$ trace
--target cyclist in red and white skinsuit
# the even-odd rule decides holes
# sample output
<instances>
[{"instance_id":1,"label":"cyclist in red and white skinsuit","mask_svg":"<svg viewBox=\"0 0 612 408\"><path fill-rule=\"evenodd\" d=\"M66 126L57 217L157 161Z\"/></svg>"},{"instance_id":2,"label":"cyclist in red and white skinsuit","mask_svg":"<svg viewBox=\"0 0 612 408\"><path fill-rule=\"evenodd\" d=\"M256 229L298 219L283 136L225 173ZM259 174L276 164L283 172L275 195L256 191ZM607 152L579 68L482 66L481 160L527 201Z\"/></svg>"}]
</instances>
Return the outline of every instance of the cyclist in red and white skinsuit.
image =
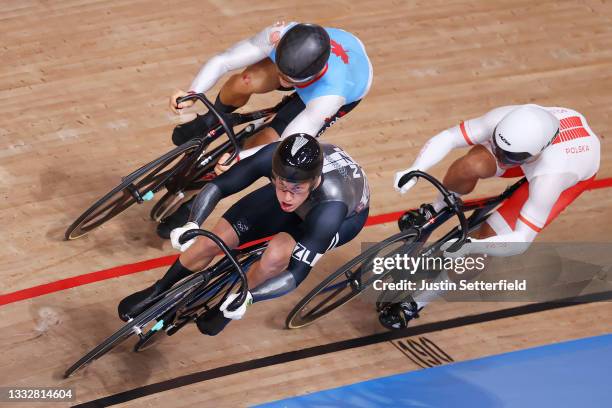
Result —
<instances>
[{"instance_id":1,"label":"cyclist in red and white skinsuit","mask_svg":"<svg viewBox=\"0 0 612 408\"><path fill-rule=\"evenodd\" d=\"M494 256L510 256L520 254L528 248L539 232L555 218L584 190L585 184L592 180L600 166L600 143L598 137L590 128L584 116L575 110L557 107L544 107L533 104L498 107L480 117L463 122L432 137L425 145L412 165L406 170L396 173L394 184L395 189L404 195L416 182L415 178L401 188L397 185L401 176L412 170L426 171L444 158L452 149L470 147L469 151L450 166L443 180L444 185L459 196L473 191L479 179L494 177L526 177L529 182L522 185L498 210L494 212L473 238L457 252L444 254L451 257L462 257L474 250ZM434 203L421 206L419 210L406 213L399 223L424 223L446 205L440 196ZM413 301L403 307L407 320L413 317L427 302L417 300L418 305Z\"/></svg>"}]
</instances>

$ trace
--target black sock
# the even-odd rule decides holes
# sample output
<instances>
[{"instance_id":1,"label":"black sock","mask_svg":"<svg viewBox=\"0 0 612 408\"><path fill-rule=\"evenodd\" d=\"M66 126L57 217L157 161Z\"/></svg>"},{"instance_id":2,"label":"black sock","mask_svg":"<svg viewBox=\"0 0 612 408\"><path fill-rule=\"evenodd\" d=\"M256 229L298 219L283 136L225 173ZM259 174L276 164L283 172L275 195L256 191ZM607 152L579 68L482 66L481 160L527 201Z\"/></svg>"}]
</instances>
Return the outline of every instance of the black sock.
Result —
<instances>
[{"instance_id":1,"label":"black sock","mask_svg":"<svg viewBox=\"0 0 612 408\"><path fill-rule=\"evenodd\" d=\"M239 107L236 107L229 105L224 104L220 99L220 94L218 94L214 103L214 105L215 109L223 113L230 113L235 111Z\"/></svg>"},{"instance_id":2,"label":"black sock","mask_svg":"<svg viewBox=\"0 0 612 408\"><path fill-rule=\"evenodd\" d=\"M161 290L166 290L182 279L194 273L182 265L178 258L171 266L163 277L155 283L159 286Z\"/></svg>"}]
</instances>

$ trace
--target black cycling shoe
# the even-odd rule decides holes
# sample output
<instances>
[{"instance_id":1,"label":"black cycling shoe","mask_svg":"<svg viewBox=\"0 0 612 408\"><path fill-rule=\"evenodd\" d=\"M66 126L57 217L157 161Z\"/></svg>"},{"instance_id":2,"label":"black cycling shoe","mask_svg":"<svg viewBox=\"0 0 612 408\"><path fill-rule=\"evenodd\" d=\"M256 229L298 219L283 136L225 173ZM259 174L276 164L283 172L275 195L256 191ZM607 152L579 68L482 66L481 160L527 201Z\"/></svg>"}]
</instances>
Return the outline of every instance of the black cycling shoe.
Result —
<instances>
[{"instance_id":1,"label":"black cycling shoe","mask_svg":"<svg viewBox=\"0 0 612 408\"><path fill-rule=\"evenodd\" d=\"M190 200L184 203L172 214L168 216L161 220L156 229L158 236L164 239L170 239L170 234L173 229L181 227L188 222L189 217L191 210L191 205L195 197Z\"/></svg>"},{"instance_id":2,"label":"black cycling shoe","mask_svg":"<svg viewBox=\"0 0 612 408\"><path fill-rule=\"evenodd\" d=\"M392 330L406 328L410 320L419 318L419 313L422 307L419 308L416 302L412 301L392 304L382 309L379 313L379 321L386 329Z\"/></svg>"},{"instance_id":3,"label":"black cycling shoe","mask_svg":"<svg viewBox=\"0 0 612 408\"><path fill-rule=\"evenodd\" d=\"M200 332L205 335L214 336L220 333L226 326L231 320L231 319L225 317L220 309L220 305L218 305L200 315L196 320L196 324Z\"/></svg>"},{"instance_id":4,"label":"black cycling shoe","mask_svg":"<svg viewBox=\"0 0 612 408\"><path fill-rule=\"evenodd\" d=\"M422 204L419 209L415 210L411 210L404 213L398 220L398 225L401 231L407 230L411 227L420 227L422 226L437 214L432 205L430 204Z\"/></svg>"},{"instance_id":5,"label":"black cycling shoe","mask_svg":"<svg viewBox=\"0 0 612 408\"><path fill-rule=\"evenodd\" d=\"M153 300L162 293L166 290L157 281L154 285L128 296L121 301L118 306L118 313L121 320L126 321L137 316L153 303Z\"/></svg>"},{"instance_id":6,"label":"black cycling shoe","mask_svg":"<svg viewBox=\"0 0 612 408\"><path fill-rule=\"evenodd\" d=\"M216 116L210 112L203 115L198 115L193 120L179 125L174 128L172 136L172 140L175 145L179 146L192 139L203 135L219 123Z\"/></svg>"}]
</instances>

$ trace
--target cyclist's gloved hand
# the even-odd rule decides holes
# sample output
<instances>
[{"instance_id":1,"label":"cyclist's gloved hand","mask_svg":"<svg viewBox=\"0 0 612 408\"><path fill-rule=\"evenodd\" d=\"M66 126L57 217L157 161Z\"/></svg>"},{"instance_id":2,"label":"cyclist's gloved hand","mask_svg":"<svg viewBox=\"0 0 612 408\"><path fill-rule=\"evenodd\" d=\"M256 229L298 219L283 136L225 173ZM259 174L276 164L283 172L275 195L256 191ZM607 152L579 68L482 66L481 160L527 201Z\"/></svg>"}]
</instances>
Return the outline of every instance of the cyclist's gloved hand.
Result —
<instances>
[{"instance_id":1,"label":"cyclist's gloved hand","mask_svg":"<svg viewBox=\"0 0 612 408\"><path fill-rule=\"evenodd\" d=\"M181 245L179 242L179 239L183 233L189 230L195 229L199 228L198 224L192 222L188 222L182 227L176 228L171 231L170 236L171 241L173 248L184 252L195 242L195 238L188 241Z\"/></svg>"},{"instance_id":2,"label":"cyclist's gloved hand","mask_svg":"<svg viewBox=\"0 0 612 408\"><path fill-rule=\"evenodd\" d=\"M404 194L416 184L418 179L416 177L411 179L410 181L405 184L400 188L399 183L401 177L410 172L418 169L411 167L403 171L400 171L395 174L394 184L393 185L396 191L402 193L400 194Z\"/></svg>"},{"instance_id":3,"label":"cyclist's gloved hand","mask_svg":"<svg viewBox=\"0 0 612 408\"><path fill-rule=\"evenodd\" d=\"M253 298L250 292L247 291L247 294L245 300L236 310L232 311L227 309L229 306L239 295L234 293L230 294L220 307L220 309L223 313L224 317L234 320L238 320L242 318L246 312L248 306L253 303Z\"/></svg>"}]
</instances>

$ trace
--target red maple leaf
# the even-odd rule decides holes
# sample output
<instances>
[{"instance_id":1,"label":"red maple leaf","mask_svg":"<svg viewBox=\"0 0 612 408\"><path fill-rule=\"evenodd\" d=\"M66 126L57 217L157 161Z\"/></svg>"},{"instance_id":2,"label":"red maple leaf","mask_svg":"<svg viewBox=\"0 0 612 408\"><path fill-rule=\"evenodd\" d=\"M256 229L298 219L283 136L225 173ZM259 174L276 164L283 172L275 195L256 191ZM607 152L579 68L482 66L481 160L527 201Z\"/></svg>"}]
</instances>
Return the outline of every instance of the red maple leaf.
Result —
<instances>
[{"instance_id":1,"label":"red maple leaf","mask_svg":"<svg viewBox=\"0 0 612 408\"><path fill-rule=\"evenodd\" d=\"M349 62L349 57L346 50L342 47L342 45L338 43L333 40L330 40L331 46L331 52L335 55L339 57L340 57L344 64L348 64Z\"/></svg>"}]
</instances>

